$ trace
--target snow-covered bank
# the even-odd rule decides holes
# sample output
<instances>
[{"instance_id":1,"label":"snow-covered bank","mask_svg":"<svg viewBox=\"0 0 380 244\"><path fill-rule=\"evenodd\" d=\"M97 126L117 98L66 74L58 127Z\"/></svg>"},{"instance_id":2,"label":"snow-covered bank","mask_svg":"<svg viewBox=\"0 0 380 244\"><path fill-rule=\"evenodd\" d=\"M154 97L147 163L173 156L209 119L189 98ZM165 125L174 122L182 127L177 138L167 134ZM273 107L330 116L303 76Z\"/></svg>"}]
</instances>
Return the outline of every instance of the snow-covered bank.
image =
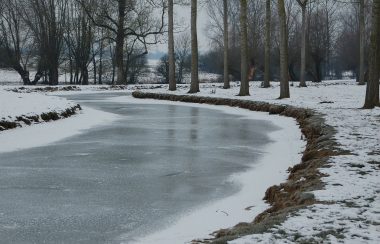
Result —
<instances>
[{"instance_id":1,"label":"snow-covered bank","mask_svg":"<svg viewBox=\"0 0 380 244\"><path fill-rule=\"evenodd\" d=\"M5 123L12 123L16 126L21 126L29 124L33 125L11 130L5 130L0 132L0 153L9 152L34 147L42 146L74 135L78 133L82 130L106 123L111 121L117 119L116 115L99 111L89 108L85 108L81 111L79 111L77 104L60 97L53 96L49 96L39 93L17 93L0 89L0 122ZM56 118L52 119L57 121L46 123L41 123L45 121L51 121L49 117L53 112ZM70 116L72 116L68 119L59 119Z\"/></svg>"},{"instance_id":2,"label":"snow-covered bank","mask_svg":"<svg viewBox=\"0 0 380 244\"><path fill-rule=\"evenodd\" d=\"M288 216L286 221L262 233L251 235L232 242L237 244L244 243L292 243L296 242L303 243L380 243L380 237L380 167L380 152L379 148L380 138L378 131L380 124L380 108L368 111L360 109L363 103L365 87L356 85L354 81L333 81L320 84L309 84L308 88L291 87L291 99L277 100L279 89L277 84L268 89L260 89L258 83L254 83L251 87L251 96L238 98L256 101L265 101L272 104L283 104L312 109L319 113L324 115L327 124L335 129L336 133L333 138L338 144L340 151L351 151L349 155L338 155L327 158L329 163L327 167L318 169L323 175L324 189L311 192L316 196L317 203ZM202 85L200 96L235 98L238 93L238 86L230 90L222 90L220 85ZM171 94L185 95L189 88L184 88ZM156 93L169 93L166 89L149 91Z\"/></svg>"},{"instance_id":3,"label":"snow-covered bank","mask_svg":"<svg viewBox=\"0 0 380 244\"><path fill-rule=\"evenodd\" d=\"M257 215L269 207L262 199L263 194L267 188L274 184L278 184L286 180L287 174L287 169L301 160L302 153L305 142L301 140L301 133L294 119L277 116L271 116L265 113L251 112L242 109L225 106L215 106L200 104L190 104L166 101L148 100L140 100L128 97L116 97L108 100L120 103L157 104L172 104L215 109L226 113L239 115L249 119L264 120L270 123L274 123L279 129L269 135L273 142L266 147L265 152L259 162L252 167L248 172L234 176L229 179L242 186L241 191L234 195L216 202L212 202L192 212L184 213L182 217L176 221L170 226L162 226L159 231L150 235L142 237L134 242L139 243L190 243L195 237L206 238L211 238L210 234L214 231L220 228L226 228L243 221L250 221ZM119 240L124 240L122 235Z\"/></svg>"},{"instance_id":4,"label":"snow-covered bank","mask_svg":"<svg viewBox=\"0 0 380 244\"><path fill-rule=\"evenodd\" d=\"M16 117L23 115L27 116L31 116L38 115L52 111L63 111L68 108L75 106L76 104L67 100L63 98L55 97L49 97L42 94L36 93L17 93L0 89L0 119L3 120L12 121L16 120Z\"/></svg>"},{"instance_id":5,"label":"snow-covered bank","mask_svg":"<svg viewBox=\"0 0 380 244\"><path fill-rule=\"evenodd\" d=\"M100 125L106 124L118 118L116 115L85 107L80 113L69 118L48 123L38 124L28 127L21 128L13 130L4 131L0 133L0 153L8 152L42 146L64 139L77 134L84 130Z\"/></svg>"}]
</instances>

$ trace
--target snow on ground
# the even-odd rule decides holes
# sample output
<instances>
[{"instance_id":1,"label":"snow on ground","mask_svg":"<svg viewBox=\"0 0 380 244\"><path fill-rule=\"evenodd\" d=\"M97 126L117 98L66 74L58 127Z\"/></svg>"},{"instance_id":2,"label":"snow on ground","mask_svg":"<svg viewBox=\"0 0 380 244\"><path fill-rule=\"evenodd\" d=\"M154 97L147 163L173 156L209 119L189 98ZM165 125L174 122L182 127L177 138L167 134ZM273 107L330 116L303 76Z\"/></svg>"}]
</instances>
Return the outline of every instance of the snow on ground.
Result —
<instances>
[{"instance_id":1,"label":"snow on ground","mask_svg":"<svg viewBox=\"0 0 380 244\"><path fill-rule=\"evenodd\" d=\"M83 131L96 126L107 124L118 118L116 115L100 111L85 107L82 107L83 110L78 114L66 119L62 119L57 121L51 122L20 128L4 131L0 133L0 153L10 152L25 149L47 145L66 138L73 136L82 132Z\"/></svg>"},{"instance_id":2,"label":"snow on ground","mask_svg":"<svg viewBox=\"0 0 380 244\"><path fill-rule=\"evenodd\" d=\"M0 69L0 84L2 85L7 84L22 85L22 80L19 74L13 70L7 69Z\"/></svg>"},{"instance_id":3,"label":"snow on ground","mask_svg":"<svg viewBox=\"0 0 380 244\"><path fill-rule=\"evenodd\" d=\"M353 155L336 156L331 158L329 168L319 169L327 175L322 179L326 185L324 189L313 192L320 203L308 207L291 216L282 224L263 234L252 235L230 242L234 244L251 243L355 243L380 243L380 113L380 109L366 110L359 109L363 104L365 92L365 87L356 85L354 81L331 81L318 84L309 84L308 88L291 87L291 99L278 100L279 92L278 84L274 83L272 87L267 89L259 88L260 84L256 82L251 85L251 96L238 98L281 104L288 104L300 107L310 108L324 115L327 123L337 130L335 137L342 150L350 150ZM48 112L44 109L57 109L62 108L69 104L66 100L50 96L45 98L42 94L17 93L9 94L0 88L0 117L11 118L26 113ZM201 84L201 91L198 95L204 96L227 97L236 97L239 87L235 83L230 90L221 90L222 84ZM25 134L21 130L27 130L38 125L28 128L17 129L0 134L0 148L14 140L11 133ZM65 122L70 121L76 124L83 123L69 119L62 121L48 123L37 126L56 125L55 129L51 129L52 134L60 128L73 125ZM174 94L186 94L188 90L188 85L180 85L178 91ZM166 85L149 91L168 93ZM91 119L111 116L98 114L94 113L88 115ZM128 89L146 89L152 86L132 86ZM81 92L92 92L89 87ZM44 143L50 143L55 138L51 138ZM39 135L43 132L36 130L35 135ZM61 136L69 132L62 131ZM19 147L15 146L11 150L15 150ZM78 128L76 132L85 128Z\"/></svg>"},{"instance_id":4,"label":"snow on ground","mask_svg":"<svg viewBox=\"0 0 380 244\"><path fill-rule=\"evenodd\" d=\"M351 151L353 155L337 156L331 158L329 168L319 169L327 176L321 179L326 185L324 189L313 192L321 203L310 206L289 217L283 224L275 227L267 233L247 236L229 243L233 244L256 243L380 243L380 135L379 131L380 125L380 108L369 110L363 110L359 108L364 104L365 86L357 86L354 81L331 81L318 84L311 84L306 88L298 88L295 83L291 88L291 99L278 100L279 92L278 83L274 83L272 87L267 89L259 88L260 83L256 82L251 85L251 96L238 98L259 101L264 101L277 104L287 104L312 109L324 115L327 124L335 128L337 132L335 138L340 145L341 149ZM199 96L230 97L236 97L240 89L235 83L232 89L226 90L221 89L221 85L211 84L202 84ZM186 94L188 87L180 87L176 94ZM156 90L149 91L156 92L168 93L167 88Z\"/></svg>"},{"instance_id":5,"label":"snow on ground","mask_svg":"<svg viewBox=\"0 0 380 244\"><path fill-rule=\"evenodd\" d=\"M39 115L46 112L55 111L63 111L67 108L77 105L64 99L57 97L48 97L43 94L35 93L17 93L4 90L0 88L0 120L14 121L17 116L26 115L26 116Z\"/></svg>"},{"instance_id":6,"label":"snow on ground","mask_svg":"<svg viewBox=\"0 0 380 244\"><path fill-rule=\"evenodd\" d=\"M117 119L116 115L99 111L84 107L80 114L72 116L72 118L62 119L57 121L39 124L0 132L0 153L14 151L27 148L42 146L76 134L83 130ZM52 111L61 112L76 105L76 104L60 97L52 96L47 96L41 93L20 93L4 90L11 87L4 86L0 88L0 120L11 121L15 121L17 117L22 115L27 116L41 115L43 113L47 113Z\"/></svg>"}]
</instances>

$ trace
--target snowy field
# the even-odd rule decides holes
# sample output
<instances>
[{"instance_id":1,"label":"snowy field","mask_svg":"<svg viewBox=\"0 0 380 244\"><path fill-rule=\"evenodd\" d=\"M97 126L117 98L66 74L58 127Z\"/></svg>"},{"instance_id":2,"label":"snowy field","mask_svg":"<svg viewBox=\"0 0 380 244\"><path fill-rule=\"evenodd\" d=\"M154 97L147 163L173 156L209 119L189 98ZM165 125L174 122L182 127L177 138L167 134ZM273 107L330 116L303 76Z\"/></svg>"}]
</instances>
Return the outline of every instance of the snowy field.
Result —
<instances>
[{"instance_id":1,"label":"snowy field","mask_svg":"<svg viewBox=\"0 0 380 244\"><path fill-rule=\"evenodd\" d=\"M324 115L327 124L335 128L337 132L335 138L341 149L350 151L352 155L338 156L331 157L329 167L320 169L326 176L322 179L325 184L325 189L313 192L319 203L302 210L291 216L282 224L263 234L247 236L229 243L233 244L252 243L352 243L380 243L380 135L379 131L380 125L380 107L373 110L363 110L359 108L364 104L365 86L357 86L354 81L329 81L318 84L309 84L309 88L298 88L295 83L291 90L291 99L278 100L279 92L278 84L274 83L272 87L268 89L259 88L260 83L253 83L250 90L251 96L238 98L259 101L264 101L275 104L287 104L312 109ZM231 90L222 90L220 85L201 84L201 92L196 95L203 96L234 98L240 89L235 84ZM181 87L175 94L186 94L188 87ZM154 92L170 93L165 89L149 91Z\"/></svg>"}]
</instances>

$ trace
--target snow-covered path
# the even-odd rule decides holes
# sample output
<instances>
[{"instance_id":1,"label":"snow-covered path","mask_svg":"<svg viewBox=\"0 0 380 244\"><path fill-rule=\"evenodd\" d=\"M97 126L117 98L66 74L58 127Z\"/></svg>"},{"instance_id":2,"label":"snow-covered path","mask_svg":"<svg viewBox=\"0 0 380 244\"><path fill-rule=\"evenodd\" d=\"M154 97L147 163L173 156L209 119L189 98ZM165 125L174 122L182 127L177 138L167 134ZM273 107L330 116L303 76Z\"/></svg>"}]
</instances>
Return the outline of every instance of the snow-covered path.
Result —
<instances>
[{"instance_id":1,"label":"snow-covered path","mask_svg":"<svg viewBox=\"0 0 380 244\"><path fill-rule=\"evenodd\" d=\"M349 150L352 154L330 157L329 166L319 170L326 175L322 179L325 184L324 189L312 192L320 203L310 206L288 217L286 221L265 233L247 236L230 242L234 244L262 242L266 243L380 243L380 135L379 131L380 125L380 109L368 110L359 109L363 103L365 87L356 85L354 81L331 81L318 84L309 84L308 88L291 87L291 99L278 100L279 88L277 84L268 89L259 89L259 83L251 84L251 96L238 98L259 101L263 101L275 104L283 104L312 109L319 113L324 115L327 124L333 127L336 131L335 138L341 150ZM235 98L239 88L235 84L231 90L221 90L220 85L204 84L197 95L213 97ZM175 94L185 95L188 90L187 86L181 86ZM148 91L150 92L159 93L170 93L165 89Z\"/></svg>"}]
</instances>

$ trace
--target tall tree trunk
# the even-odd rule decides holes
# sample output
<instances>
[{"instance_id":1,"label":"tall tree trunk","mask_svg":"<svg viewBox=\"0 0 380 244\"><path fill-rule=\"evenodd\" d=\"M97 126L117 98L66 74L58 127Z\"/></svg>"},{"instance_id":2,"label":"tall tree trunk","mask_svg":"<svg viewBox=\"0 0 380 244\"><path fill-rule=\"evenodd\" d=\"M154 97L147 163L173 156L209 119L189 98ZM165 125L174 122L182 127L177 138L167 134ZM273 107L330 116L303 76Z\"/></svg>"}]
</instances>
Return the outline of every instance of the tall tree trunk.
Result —
<instances>
[{"instance_id":1,"label":"tall tree trunk","mask_svg":"<svg viewBox=\"0 0 380 244\"><path fill-rule=\"evenodd\" d=\"M191 85L189 93L196 93L200 91L199 88L199 84L198 63L198 49L197 28L197 0L191 0L191 44L192 48L191 63Z\"/></svg>"},{"instance_id":2,"label":"tall tree trunk","mask_svg":"<svg viewBox=\"0 0 380 244\"><path fill-rule=\"evenodd\" d=\"M241 85L240 89L239 96L250 96L249 91L248 70L248 40L247 13L247 0L240 0L240 11L241 11L240 15L241 37Z\"/></svg>"},{"instance_id":3,"label":"tall tree trunk","mask_svg":"<svg viewBox=\"0 0 380 244\"><path fill-rule=\"evenodd\" d=\"M103 44L103 40L100 41L99 59L99 63L98 78L98 84L102 84L103 82L102 83L103 67L103 55L104 49ZM103 35L102 36L103 38Z\"/></svg>"},{"instance_id":4,"label":"tall tree trunk","mask_svg":"<svg viewBox=\"0 0 380 244\"><path fill-rule=\"evenodd\" d=\"M364 65L365 59L365 2L364 0L360 0L359 4L360 9L359 20L360 43L360 65L359 72L359 85L364 85L366 81L365 80L365 63Z\"/></svg>"},{"instance_id":5,"label":"tall tree trunk","mask_svg":"<svg viewBox=\"0 0 380 244\"><path fill-rule=\"evenodd\" d=\"M174 13L173 15L174 9L173 10L174 6L173 0L168 0L168 19L169 17L168 24L168 52L169 73L169 90L171 91L175 91L176 89L175 65L174 41Z\"/></svg>"},{"instance_id":6,"label":"tall tree trunk","mask_svg":"<svg viewBox=\"0 0 380 244\"><path fill-rule=\"evenodd\" d=\"M285 7L284 0L278 0L279 22L280 20L280 71L281 75L280 79L280 99L287 98L291 97L290 96L289 87L288 66L288 40L287 25Z\"/></svg>"},{"instance_id":7,"label":"tall tree trunk","mask_svg":"<svg viewBox=\"0 0 380 244\"><path fill-rule=\"evenodd\" d=\"M369 109L373 108L380 105L379 96L380 61L380 4L380 0L373 0L372 21L372 27L371 40L369 62L369 79L367 83L366 95L365 100L364 108Z\"/></svg>"},{"instance_id":8,"label":"tall tree trunk","mask_svg":"<svg viewBox=\"0 0 380 244\"><path fill-rule=\"evenodd\" d=\"M111 83L113 86L115 83L116 67L115 57L115 53L114 52L111 44L109 42L109 52L111 55L112 72Z\"/></svg>"},{"instance_id":9,"label":"tall tree trunk","mask_svg":"<svg viewBox=\"0 0 380 244\"><path fill-rule=\"evenodd\" d=\"M117 79L117 84L122 84L126 83L126 81L124 69L124 42L125 38L124 37L125 33L124 26L125 17L126 1L124 0L118 0L118 24L117 28L116 45L115 56Z\"/></svg>"},{"instance_id":10,"label":"tall tree trunk","mask_svg":"<svg viewBox=\"0 0 380 244\"><path fill-rule=\"evenodd\" d=\"M307 29L308 29L307 26L306 11L307 1L305 1L305 2L302 6L301 4L302 16L302 35L301 58L300 77L300 82L299 86L302 87L306 87L305 75L306 69L306 47Z\"/></svg>"},{"instance_id":11,"label":"tall tree trunk","mask_svg":"<svg viewBox=\"0 0 380 244\"><path fill-rule=\"evenodd\" d=\"M267 88L270 87L270 57L271 29L271 0L266 0L266 13L265 32L265 65L264 70L265 68L264 75L264 79L263 88Z\"/></svg>"},{"instance_id":12,"label":"tall tree trunk","mask_svg":"<svg viewBox=\"0 0 380 244\"><path fill-rule=\"evenodd\" d=\"M227 0L223 0L223 7L224 13L223 13L224 33L224 87L222 88L227 89L231 88L230 87L229 74L229 62L228 57L229 43L229 39L228 12L228 2Z\"/></svg>"},{"instance_id":13,"label":"tall tree trunk","mask_svg":"<svg viewBox=\"0 0 380 244\"><path fill-rule=\"evenodd\" d=\"M92 59L93 63L93 72L94 84L97 84L97 67L95 55L94 54Z\"/></svg>"},{"instance_id":14,"label":"tall tree trunk","mask_svg":"<svg viewBox=\"0 0 380 244\"><path fill-rule=\"evenodd\" d=\"M73 62L71 53L69 53L69 66L70 80L70 84L73 84Z\"/></svg>"}]
</instances>

